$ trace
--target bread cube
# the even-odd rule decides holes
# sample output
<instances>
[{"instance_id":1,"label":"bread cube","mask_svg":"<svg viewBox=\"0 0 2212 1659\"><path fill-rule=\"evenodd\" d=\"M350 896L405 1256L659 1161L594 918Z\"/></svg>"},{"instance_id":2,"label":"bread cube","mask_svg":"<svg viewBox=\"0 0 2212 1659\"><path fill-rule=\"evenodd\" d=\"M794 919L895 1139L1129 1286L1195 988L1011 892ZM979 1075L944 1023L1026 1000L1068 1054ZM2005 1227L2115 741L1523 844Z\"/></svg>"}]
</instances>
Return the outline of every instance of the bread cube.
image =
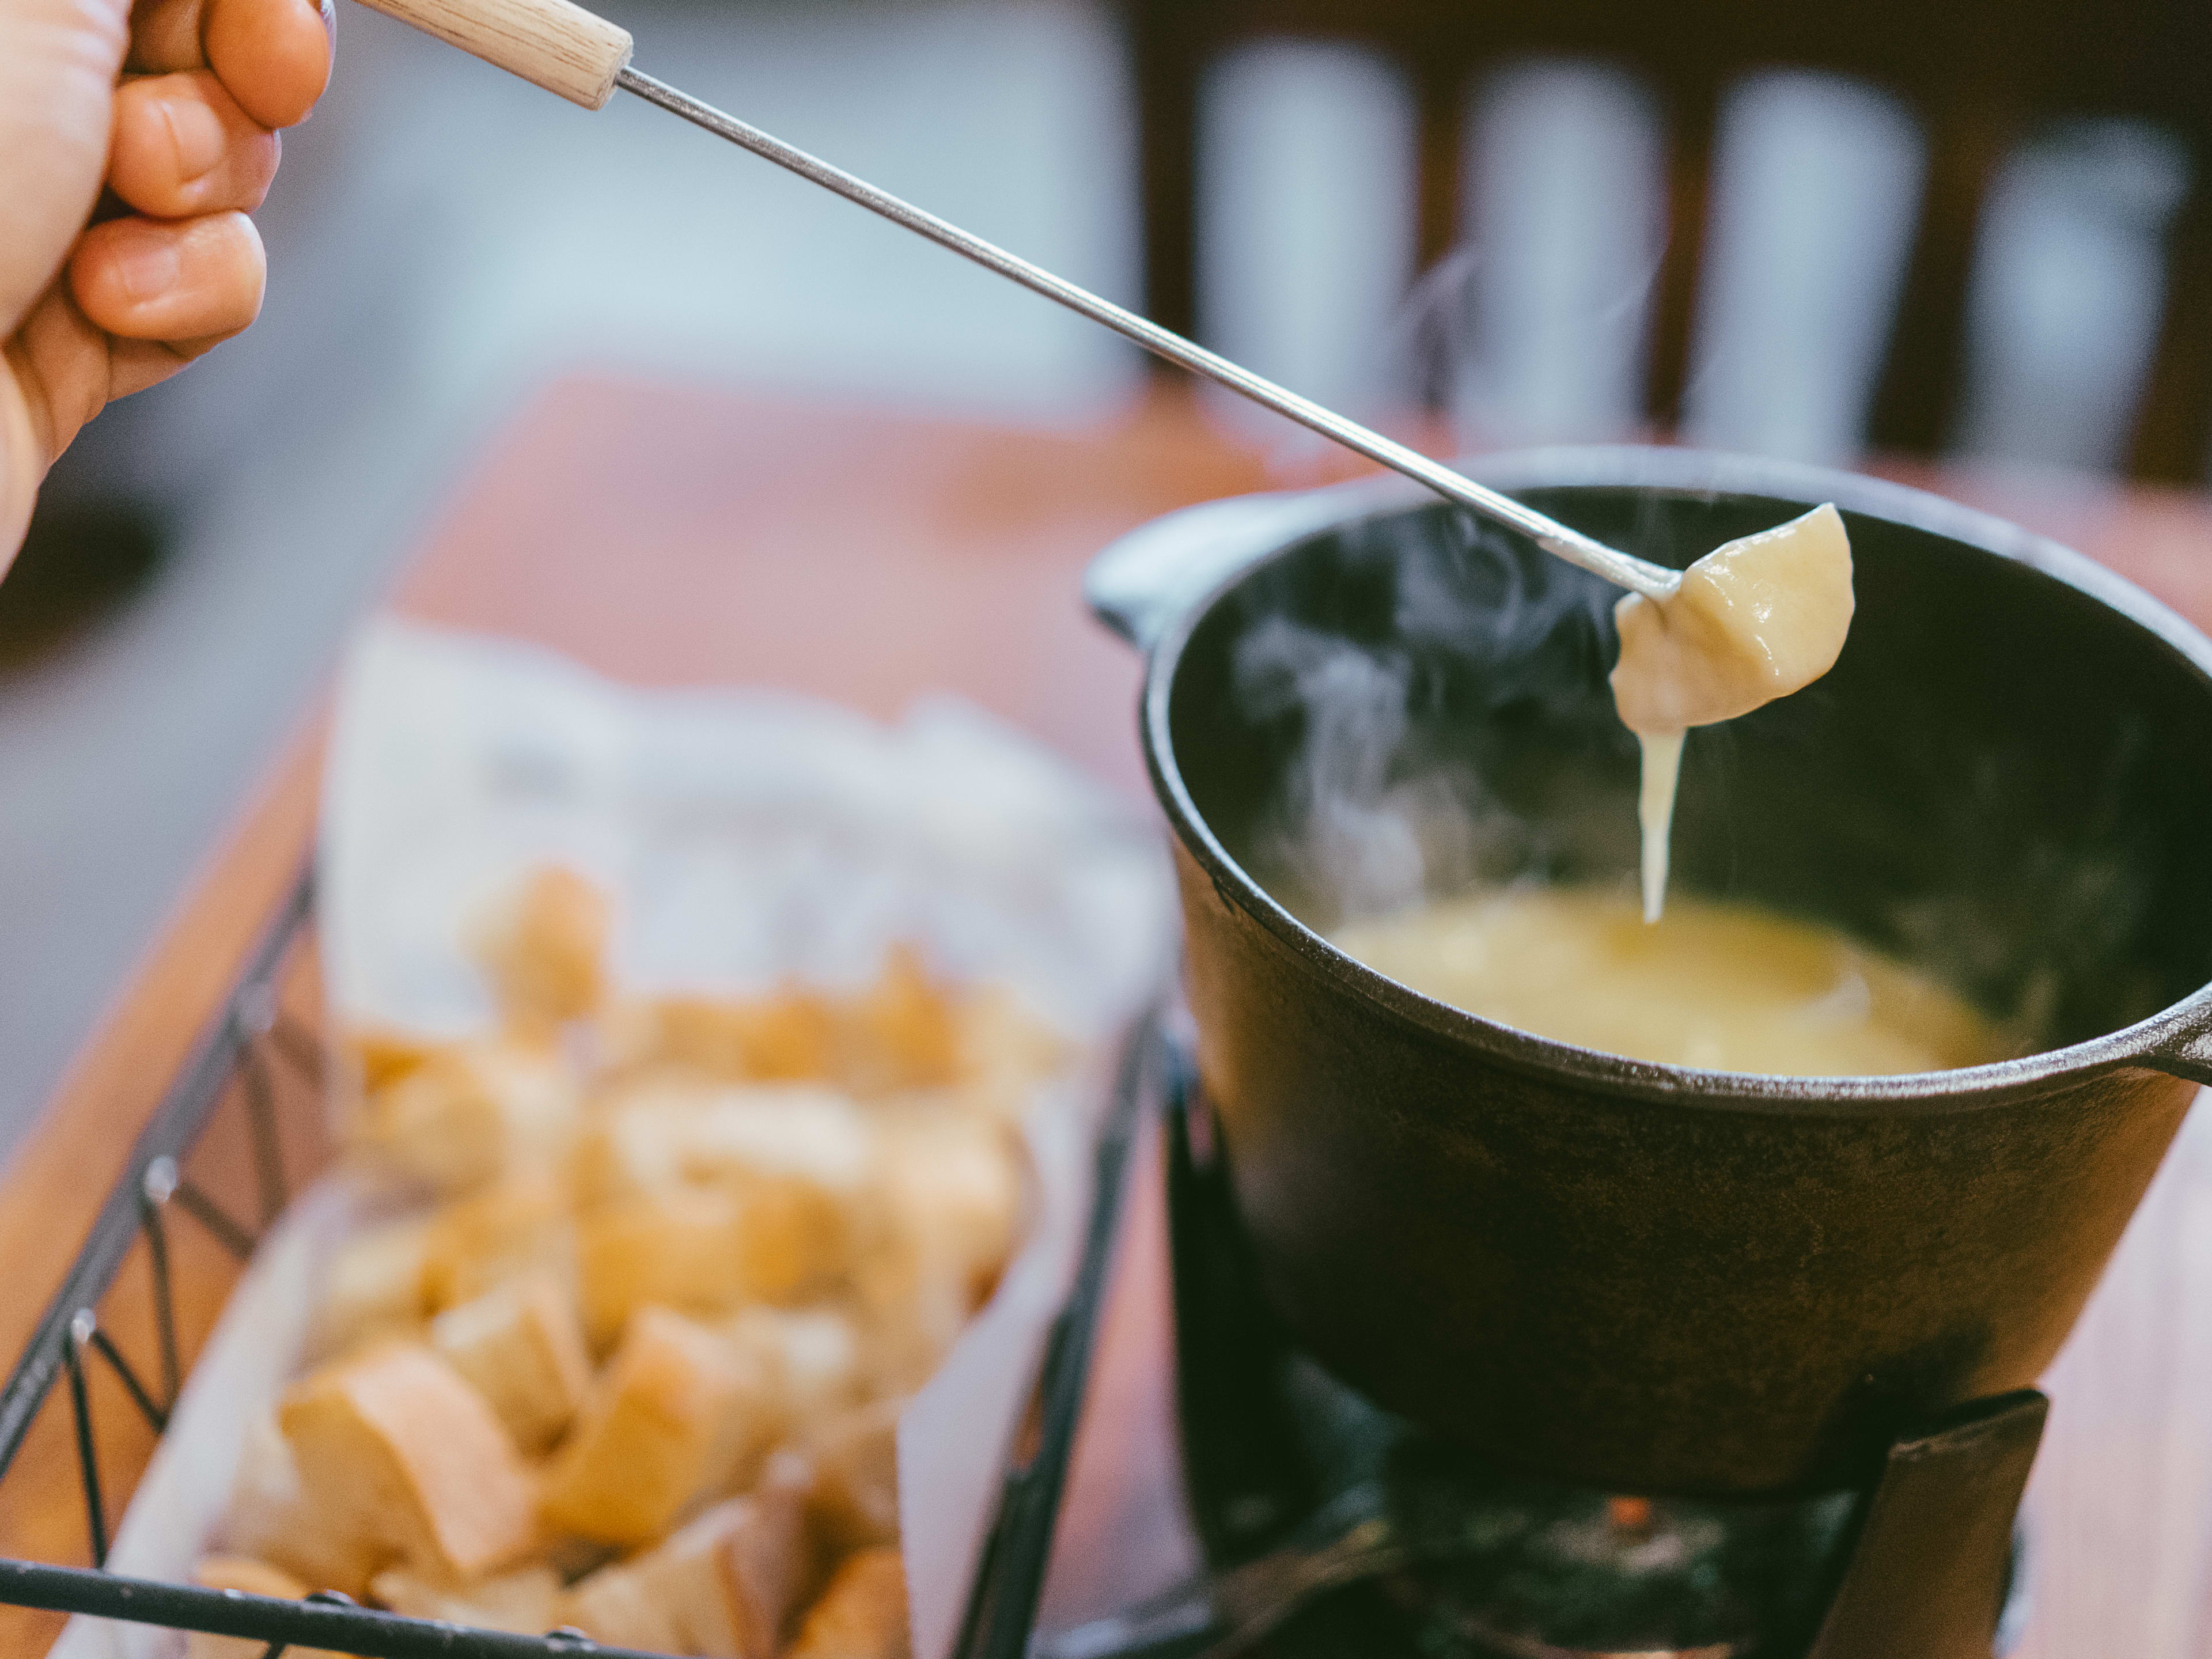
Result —
<instances>
[{"instance_id":1,"label":"bread cube","mask_svg":"<svg viewBox=\"0 0 2212 1659\"><path fill-rule=\"evenodd\" d=\"M629 1563L617 1563L601 1567L576 1582L566 1595L562 1623L583 1630L595 1643L669 1655L683 1655L688 1652L678 1634L673 1610L664 1599L661 1589Z\"/></svg>"},{"instance_id":2,"label":"bread cube","mask_svg":"<svg viewBox=\"0 0 2212 1659\"><path fill-rule=\"evenodd\" d=\"M506 1284L439 1315L430 1328L430 1341L459 1375L484 1397L520 1449L529 1455L544 1450L564 1431L574 1416L592 1378L589 1360L573 1297L566 1285L550 1273L541 1273Z\"/></svg>"},{"instance_id":3,"label":"bread cube","mask_svg":"<svg viewBox=\"0 0 2212 1659\"><path fill-rule=\"evenodd\" d=\"M761 997L737 998L680 995L627 1004L615 1011L606 1024L611 1060L622 1066L659 1065L686 1068L702 1076L726 1081L818 1079L830 1076L836 1054L838 1016L828 999L816 993L789 987Z\"/></svg>"},{"instance_id":4,"label":"bread cube","mask_svg":"<svg viewBox=\"0 0 2212 1659\"><path fill-rule=\"evenodd\" d=\"M426 1218L413 1218L375 1225L348 1237L333 1254L326 1269L312 1346L318 1354L342 1355L378 1340L416 1336L428 1311L424 1277L429 1254L429 1224Z\"/></svg>"},{"instance_id":5,"label":"bread cube","mask_svg":"<svg viewBox=\"0 0 2212 1659\"><path fill-rule=\"evenodd\" d=\"M993 1289L1018 1236L1023 1194L1021 1164L1006 1127L988 1119L940 1109L899 1114L881 1130L865 1240L852 1276L878 1388L890 1393L912 1392L933 1374L963 1327Z\"/></svg>"},{"instance_id":6,"label":"bread cube","mask_svg":"<svg viewBox=\"0 0 2212 1659\"><path fill-rule=\"evenodd\" d=\"M311 1587L292 1575L265 1562L247 1557L216 1556L204 1559L193 1568L192 1581L204 1588L295 1601L311 1593ZM253 1638L222 1636L203 1632L187 1632L185 1638L185 1659L260 1659L269 1644ZM344 1659L344 1656L312 1648L287 1649L302 1659Z\"/></svg>"},{"instance_id":7,"label":"bread cube","mask_svg":"<svg viewBox=\"0 0 2212 1659\"><path fill-rule=\"evenodd\" d=\"M594 1231L586 1299L598 1320L617 1320L641 1300L656 1300L705 1312L752 1299L786 1304L811 1298L830 1289L848 1270L868 1188L873 1136L869 1122L848 1098L811 1085L702 1090L662 1081L623 1091L593 1115L572 1160L571 1188ZM684 1243L720 1224L703 1220L729 1200L695 1196L700 1188L716 1188L738 1200L726 1218L732 1236L707 1247L721 1262L701 1280L677 1265L689 1260ZM635 1239L638 1218L672 1236L639 1252L614 1241ZM660 1264L649 1278L631 1281L640 1261Z\"/></svg>"},{"instance_id":8,"label":"bread cube","mask_svg":"<svg viewBox=\"0 0 2212 1659\"><path fill-rule=\"evenodd\" d=\"M404 1568L390 1568L374 1576L371 1593L385 1608L405 1616L526 1635L544 1635L566 1622L565 1594L558 1574L550 1566L532 1565L459 1587L441 1586Z\"/></svg>"},{"instance_id":9,"label":"bread cube","mask_svg":"<svg viewBox=\"0 0 2212 1659\"><path fill-rule=\"evenodd\" d=\"M599 1642L714 1659L771 1659L780 1650L781 1633L811 1585L813 1573L803 1504L791 1485L770 1481L752 1496L728 1500L708 1509L652 1550L590 1575L574 1586L568 1605L568 1620Z\"/></svg>"},{"instance_id":10,"label":"bread cube","mask_svg":"<svg viewBox=\"0 0 2212 1659\"><path fill-rule=\"evenodd\" d=\"M836 1554L897 1542L900 1534L897 1463L897 1425L905 1401L887 1398L850 1411L824 1423L805 1443L813 1474L807 1502L811 1523L819 1537Z\"/></svg>"},{"instance_id":11,"label":"bread cube","mask_svg":"<svg viewBox=\"0 0 2212 1659\"><path fill-rule=\"evenodd\" d=\"M743 1012L747 1078L764 1081L799 1081L825 1079L831 1075L836 1041L836 1018L830 1000L817 993L788 986L746 1005Z\"/></svg>"},{"instance_id":12,"label":"bread cube","mask_svg":"<svg viewBox=\"0 0 2212 1659\"><path fill-rule=\"evenodd\" d=\"M1001 1126L953 1112L933 1110L899 1115L880 1134L873 1176L871 1212L882 1223L878 1243L915 1243L945 1255L967 1274L977 1302L992 1288L1017 1242L1024 1197L1022 1155L1012 1133Z\"/></svg>"},{"instance_id":13,"label":"bread cube","mask_svg":"<svg viewBox=\"0 0 2212 1659\"><path fill-rule=\"evenodd\" d=\"M300 1489L321 1522L382 1553L378 1567L397 1559L437 1583L454 1583L482 1577L521 1555L535 1538L535 1492L515 1447L488 1404L447 1362L425 1346L394 1345L312 1374L285 1395L278 1419L299 1472Z\"/></svg>"},{"instance_id":14,"label":"bread cube","mask_svg":"<svg viewBox=\"0 0 2212 1659\"><path fill-rule=\"evenodd\" d=\"M802 1622L787 1659L911 1659L910 1632L905 1572L900 1552L896 1547L880 1547L857 1552L841 1564Z\"/></svg>"},{"instance_id":15,"label":"bread cube","mask_svg":"<svg viewBox=\"0 0 2212 1659\"><path fill-rule=\"evenodd\" d=\"M1069 1044L1031 1012L1018 994L1006 987L988 987L967 997L957 1014L955 1101L959 1106L1010 1123L1018 1122L1038 1086L1066 1068L1073 1053Z\"/></svg>"},{"instance_id":16,"label":"bread cube","mask_svg":"<svg viewBox=\"0 0 2212 1659\"><path fill-rule=\"evenodd\" d=\"M362 1092L374 1092L428 1061L443 1045L436 1040L386 1027L363 1027L349 1033L345 1045Z\"/></svg>"},{"instance_id":17,"label":"bread cube","mask_svg":"<svg viewBox=\"0 0 2212 1659\"><path fill-rule=\"evenodd\" d=\"M757 1175L809 1179L831 1194L852 1194L865 1182L869 1165L872 1136L867 1119L846 1095L817 1084L714 1085L691 1073L653 1070L634 1077L600 1095L572 1158L573 1190L579 1206L589 1209L654 1194L682 1182L725 1182Z\"/></svg>"},{"instance_id":18,"label":"bread cube","mask_svg":"<svg viewBox=\"0 0 2212 1659\"><path fill-rule=\"evenodd\" d=\"M814 1298L837 1284L852 1254L846 1214L807 1182L780 1179L748 1182L737 1188L679 1186L654 1199L623 1205L586 1216L578 1225L579 1282L587 1335L602 1347L638 1308L656 1304L702 1316L728 1311L750 1303L796 1304Z\"/></svg>"},{"instance_id":19,"label":"bread cube","mask_svg":"<svg viewBox=\"0 0 2212 1659\"><path fill-rule=\"evenodd\" d=\"M586 1333L595 1346L603 1347L621 1333L637 1310L653 1305L699 1314L724 1311L748 1298L738 1239L738 1200L726 1191L677 1188L659 1197L624 1205L586 1217L578 1226L578 1282Z\"/></svg>"},{"instance_id":20,"label":"bread cube","mask_svg":"<svg viewBox=\"0 0 2212 1659\"><path fill-rule=\"evenodd\" d=\"M263 1414L248 1424L230 1497L215 1541L230 1555L258 1559L313 1589L335 1589L357 1598L367 1594L371 1575L391 1557L390 1548L352 1527L349 1518L328 1512L308 1499L291 1448L271 1414Z\"/></svg>"},{"instance_id":21,"label":"bread cube","mask_svg":"<svg viewBox=\"0 0 2212 1659\"><path fill-rule=\"evenodd\" d=\"M552 1047L502 1039L449 1045L366 1098L354 1118L350 1135L363 1158L400 1179L425 1184L442 1194L458 1194L479 1186L514 1166L548 1163L565 1152L577 1114L574 1082L565 1060Z\"/></svg>"},{"instance_id":22,"label":"bread cube","mask_svg":"<svg viewBox=\"0 0 2212 1659\"><path fill-rule=\"evenodd\" d=\"M634 1316L605 1370L592 1387L569 1438L556 1454L546 1473L542 1504L546 1522L560 1531L623 1547L640 1546L662 1535L694 1502L743 1484L757 1468L778 1422L773 1391L763 1369L718 1334L667 1309L648 1306Z\"/></svg>"},{"instance_id":23,"label":"bread cube","mask_svg":"<svg viewBox=\"0 0 2212 1659\"><path fill-rule=\"evenodd\" d=\"M597 886L573 871L556 866L537 871L522 893L478 935L478 952L505 1019L517 1030L538 1034L591 1013L605 995L604 962L611 926L607 897Z\"/></svg>"},{"instance_id":24,"label":"bread cube","mask_svg":"<svg viewBox=\"0 0 2212 1659\"><path fill-rule=\"evenodd\" d=\"M737 1511L720 1528L714 1554L721 1595L702 1613L695 1628L702 1638L720 1640L726 1629L729 1653L739 1659L771 1659L782 1647L784 1634L817 1582L814 1549L802 1481L770 1477L752 1493L727 1505Z\"/></svg>"},{"instance_id":25,"label":"bread cube","mask_svg":"<svg viewBox=\"0 0 2212 1659\"><path fill-rule=\"evenodd\" d=\"M770 1381L784 1437L805 1438L821 1423L860 1402L863 1381L859 1339L850 1316L841 1310L829 1307L790 1310L764 1305L743 1310L724 1328L732 1343L756 1356Z\"/></svg>"},{"instance_id":26,"label":"bread cube","mask_svg":"<svg viewBox=\"0 0 2212 1659\"><path fill-rule=\"evenodd\" d=\"M845 1277L853 1256L853 1232L845 1203L808 1180L792 1177L766 1177L745 1182L737 1191L735 1245L742 1301L793 1306L816 1300L835 1290Z\"/></svg>"},{"instance_id":27,"label":"bread cube","mask_svg":"<svg viewBox=\"0 0 2212 1659\"><path fill-rule=\"evenodd\" d=\"M957 1080L959 1045L957 1005L926 975L917 951L903 945L892 947L876 985L841 1012L836 1077L854 1091L869 1096L942 1087Z\"/></svg>"},{"instance_id":28,"label":"bread cube","mask_svg":"<svg viewBox=\"0 0 2212 1659\"><path fill-rule=\"evenodd\" d=\"M566 1279L574 1273L574 1234L562 1183L549 1171L532 1170L509 1176L441 1208L432 1218L427 1237L423 1276L424 1301L433 1313L473 1300L507 1279L549 1273Z\"/></svg>"},{"instance_id":29,"label":"bread cube","mask_svg":"<svg viewBox=\"0 0 2212 1659\"><path fill-rule=\"evenodd\" d=\"M693 1120L726 1086L689 1073L653 1069L602 1091L587 1115L570 1157L570 1199L578 1210L588 1212L653 1198L684 1183L685 1152Z\"/></svg>"},{"instance_id":30,"label":"bread cube","mask_svg":"<svg viewBox=\"0 0 2212 1659\"><path fill-rule=\"evenodd\" d=\"M809 1182L833 1199L847 1199L860 1190L868 1178L873 1146L871 1122L847 1095L817 1084L784 1084L723 1089L698 1101L696 1109L684 1116L676 1140L680 1175L693 1182L714 1182L764 1177Z\"/></svg>"}]
</instances>

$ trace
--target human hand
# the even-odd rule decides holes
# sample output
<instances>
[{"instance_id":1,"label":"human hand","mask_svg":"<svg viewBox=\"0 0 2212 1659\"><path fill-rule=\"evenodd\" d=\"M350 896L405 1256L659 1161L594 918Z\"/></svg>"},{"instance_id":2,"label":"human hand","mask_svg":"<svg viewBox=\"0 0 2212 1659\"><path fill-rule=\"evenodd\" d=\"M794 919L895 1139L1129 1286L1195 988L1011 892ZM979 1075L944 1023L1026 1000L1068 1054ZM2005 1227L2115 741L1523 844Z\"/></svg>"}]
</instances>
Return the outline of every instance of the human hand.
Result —
<instances>
[{"instance_id":1,"label":"human hand","mask_svg":"<svg viewBox=\"0 0 2212 1659\"><path fill-rule=\"evenodd\" d=\"M331 62L328 15L310 0L0 0L0 571L21 544L38 486L53 459L106 401L159 382L255 319L266 271L263 248L247 214L260 204L278 163L277 129L302 120L323 90Z\"/></svg>"}]
</instances>

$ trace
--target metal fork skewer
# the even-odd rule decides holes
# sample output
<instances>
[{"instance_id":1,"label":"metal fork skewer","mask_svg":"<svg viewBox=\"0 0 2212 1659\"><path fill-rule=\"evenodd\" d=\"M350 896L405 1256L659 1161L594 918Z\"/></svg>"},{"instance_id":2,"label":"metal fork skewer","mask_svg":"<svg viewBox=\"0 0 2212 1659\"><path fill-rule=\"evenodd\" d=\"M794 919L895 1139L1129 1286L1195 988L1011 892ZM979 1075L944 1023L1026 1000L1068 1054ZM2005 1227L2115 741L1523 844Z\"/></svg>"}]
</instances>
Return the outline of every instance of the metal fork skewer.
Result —
<instances>
[{"instance_id":1,"label":"metal fork skewer","mask_svg":"<svg viewBox=\"0 0 2212 1659\"><path fill-rule=\"evenodd\" d=\"M615 78L617 86L1121 334L1145 349L1424 484L1449 501L1529 536L1548 551L1610 581L1651 598L1665 597L1679 585L1680 574L1614 550L1188 340L1138 315L634 68L624 66Z\"/></svg>"}]
</instances>

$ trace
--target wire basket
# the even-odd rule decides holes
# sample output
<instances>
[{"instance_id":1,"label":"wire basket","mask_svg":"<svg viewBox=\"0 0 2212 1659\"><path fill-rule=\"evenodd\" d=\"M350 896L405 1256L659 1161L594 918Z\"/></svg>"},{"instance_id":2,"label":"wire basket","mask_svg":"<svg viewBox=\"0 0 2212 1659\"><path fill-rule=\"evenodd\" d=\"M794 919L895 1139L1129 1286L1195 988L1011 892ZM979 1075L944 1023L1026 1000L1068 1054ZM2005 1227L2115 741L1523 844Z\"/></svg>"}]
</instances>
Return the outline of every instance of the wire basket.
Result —
<instances>
[{"instance_id":1,"label":"wire basket","mask_svg":"<svg viewBox=\"0 0 2212 1659\"><path fill-rule=\"evenodd\" d=\"M314 884L311 868L298 878L139 1137L62 1284L0 1389L0 1481L32 1477L21 1455L58 1382L64 1381L89 1567L0 1556L0 1604L234 1637L266 1644L265 1659L296 1645L384 1659L526 1659L628 1653L567 1630L526 1637L362 1608L336 1591L291 1601L128 1577L105 1571L113 1509L128 1496L108 1485L100 1399L118 1395L155 1439L165 1430L188 1368L185 1302L212 1314L301 1180L320 1165L320 1042L308 1018L288 1005L287 992L309 981ZM1133 1136L1146 1099L1181 1097L1184 1071L1149 1014L1126 1037L1097 1147L1092 1205L1074 1285L1048 1336L1028 1426L1007 1466L955 1650L957 1659L1017 1659L1027 1650L1084 1396ZM127 1262L142 1255L148 1271L146 1310L104 1323L102 1311ZM228 1264L222 1276L182 1265L187 1231ZM236 1213L241 1195L255 1212L251 1223Z\"/></svg>"}]
</instances>

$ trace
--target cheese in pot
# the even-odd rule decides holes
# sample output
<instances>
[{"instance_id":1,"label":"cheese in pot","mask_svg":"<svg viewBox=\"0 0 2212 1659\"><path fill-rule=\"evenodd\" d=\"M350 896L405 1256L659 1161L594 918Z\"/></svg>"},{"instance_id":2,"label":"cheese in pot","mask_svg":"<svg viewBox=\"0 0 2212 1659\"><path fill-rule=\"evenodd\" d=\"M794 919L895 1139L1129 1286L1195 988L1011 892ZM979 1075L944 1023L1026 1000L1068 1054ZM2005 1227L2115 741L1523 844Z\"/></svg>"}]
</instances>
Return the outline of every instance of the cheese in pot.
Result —
<instances>
[{"instance_id":1,"label":"cheese in pot","mask_svg":"<svg viewBox=\"0 0 2212 1659\"><path fill-rule=\"evenodd\" d=\"M2013 1052L1996 1026L1936 981L1836 932L1747 906L1679 897L1656 924L1647 925L1629 897L1598 889L1535 888L1486 891L1341 928L1334 943L1368 966L1426 995L1524 1031L1630 1058L1706 1069L1789 1075L1870 1075L1946 1069L1991 1060Z\"/></svg>"},{"instance_id":2,"label":"cheese in pot","mask_svg":"<svg viewBox=\"0 0 2212 1659\"><path fill-rule=\"evenodd\" d=\"M1643 895L1645 920L1656 922L1663 904L1675 778L1686 730L1737 717L1802 688L1827 672L1839 655L1854 611L1850 553L1841 517L1827 504L1774 529L1726 544L1691 565L1676 591L1662 600L1630 593L1616 607L1621 652L1611 680L1619 714L1643 745Z\"/></svg>"}]
</instances>

